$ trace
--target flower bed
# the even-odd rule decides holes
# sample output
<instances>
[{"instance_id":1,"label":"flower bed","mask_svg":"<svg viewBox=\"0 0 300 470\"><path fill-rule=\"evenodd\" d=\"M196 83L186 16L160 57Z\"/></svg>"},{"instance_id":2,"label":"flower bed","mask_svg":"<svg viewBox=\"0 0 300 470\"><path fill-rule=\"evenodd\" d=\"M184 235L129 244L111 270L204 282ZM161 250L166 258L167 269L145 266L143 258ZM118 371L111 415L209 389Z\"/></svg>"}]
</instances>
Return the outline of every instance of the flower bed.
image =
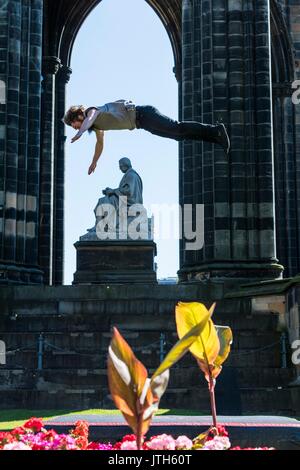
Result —
<instances>
[{"instance_id":1,"label":"flower bed","mask_svg":"<svg viewBox=\"0 0 300 470\"><path fill-rule=\"evenodd\" d=\"M30 418L23 426L16 428L10 432L0 432L0 450L28 450L43 451L76 450L110 451L137 450L136 436L132 434L124 436L122 440L114 444L108 443L104 443L90 442L88 438L89 430L89 426L87 422L83 421L78 421L73 429L67 434L59 434L53 430L46 430L43 426L42 419L36 418ZM182 450L180 451L190 450L274 450L269 448L243 449L239 447L231 448L230 442L226 428L219 426L216 428L212 428L205 433L192 440L185 436L180 436L176 439L170 435L164 434L152 437L148 440L145 440L142 445L142 450Z\"/></svg>"},{"instance_id":2,"label":"flower bed","mask_svg":"<svg viewBox=\"0 0 300 470\"><path fill-rule=\"evenodd\" d=\"M226 429L217 423L215 392L216 381L230 352L233 336L229 326L215 326L211 318L216 306L215 302L208 310L204 304L196 302L188 303L178 302L175 313L177 330L179 339L150 378L146 369L136 356L117 328L114 328L108 351L108 378L110 393L116 406L121 412L134 434L125 436L122 441L112 444L89 442L88 435L89 425L84 421L78 421L69 434L59 434L52 430L48 431L43 428L42 419L32 418L22 426L7 433L0 433L0 450L156 450L243 450L239 447L232 448ZM176 439L170 435L165 434L154 436L147 440L146 436L151 424L152 419L159 407L159 403L167 388L170 375L170 368L182 358L189 350L194 356L201 371L204 375L207 382L210 399L213 425L204 433L191 440L186 436L180 436ZM260 448L254 450L270 450L267 448Z\"/></svg>"}]
</instances>

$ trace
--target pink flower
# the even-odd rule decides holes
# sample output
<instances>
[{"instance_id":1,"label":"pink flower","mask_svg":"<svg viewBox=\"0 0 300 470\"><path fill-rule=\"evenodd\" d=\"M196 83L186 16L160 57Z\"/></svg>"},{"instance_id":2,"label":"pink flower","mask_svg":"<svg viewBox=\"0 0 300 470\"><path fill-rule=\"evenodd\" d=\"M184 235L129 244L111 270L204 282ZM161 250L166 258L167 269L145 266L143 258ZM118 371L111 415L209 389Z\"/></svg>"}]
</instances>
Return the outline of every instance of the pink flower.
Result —
<instances>
[{"instance_id":1,"label":"pink flower","mask_svg":"<svg viewBox=\"0 0 300 470\"><path fill-rule=\"evenodd\" d=\"M228 438L229 437L216 436L212 439L207 441L206 442L202 448L201 450L228 450L231 446L231 444Z\"/></svg>"},{"instance_id":2,"label":"pink flower","mask_svg":"<svg viewBox=\"0 0 300 470\"><path fill-rule=\"evenodd\" d=\"M173 437L169 435L163 434L161 435L152 437L147 443L147 448L150 450L175 450L175 441Z\"/></svg>"},{"instance_id":3,"label":"pink flower","mask_svg":"<svg viewBox=\"0 0 300 470\"><path fill-rule=\"evenodd\" d=\"M56 439L54 439L51 450L78 450L78 448L76 444L76 440L72 437L68 435L63 434L59 434Z\"/></svg>"},{"instance_id":4,"label":"pink flower","mask_svg":"<svg viewBox=\"0 0 300 470\"><path fill-rule=\"evenodd\" d=\"M191 440L186 436L180 436L176 439L175 444L176 450L184 450L191 449L193 444Z\"/></svg>"},{"instance_id":5,"label":"pink flower","mask_svg":"<svg viewBox=\"0 0 300 470\"><path fill-rule=\"evenodd\" d=\"M52 442L58 435L52 428L51 430L47 431L43 434L43 439L44 441L48 441Z\"/></svg>"},{"instance_id":6,"label":"pink flower","mask_svg":"<svg viewBox=\"0 0 300 470\"><path fill-rule=\"evenodd\" d=\"M88 442L88 423L84 421L78 421L75 425L75 429L68 434L58 434L53 430L47 431L43 427L42 419L36 418L32 418L26 422L24 426L17 428L11 432L0 432L0 450L33 450L44 451L67 450L132 450L137 450L136 436L132 434L124 436L121 441L113 445L109 443ZM165 434L154 436L147 442L143 442L142 447L143 450L188 450L192 449L209 450L276 450L273 448L262 447L254 448L247 448L235 447L230 449L231 446L226 429L222 426L210 428L206 434L208 438L206 442L194 440L194 444L187 436L179 436L176 440L170 435Z\"/></svg>"},{"instance_id":7,"label":"pink flower","mask_svg":"<svg viewBox=\"0 0 300 470\"><path fill-rule=\"evenodd\" d=\"M29 446L33 450L50 450L51 448L51 444L47 441L44 440L44 438L45 434L43 433L31 434L33 433L30 433L20 436L20 441L24 444Z\"/></svg>"},{"instance_id":8,"label":"pink flower","mask_svg":"<svg viewBox=\"0 0 300 470\"><path fill-rule=\"evenodd\" d=\"M87 446L86 450L98 450L96 451L104 450L108 451L113 449L113 447L110 443L106 444L92 442Z\"/></svg>"},{"instance_id":9,"label":"pink flower","mask_svg":"<svg viewBox=\"0 0 300 470\"><path fill-rule=\"evenodd\" d=\"M137 446L136 441L125 441L123 442L122 443L120 449L123 450L137 450Z\"/></svg>"},{"instance_id":10,"label":"pink flower","mask_svg":"<svg viewBox=\"0 0 300 470\"><path fill-rule=\"evenodd\" d=\"M3 450L12 450L16 451L16 450L20 451L29 450L33 450L29 446L21 442L12 442L14 443L6 444L3 448Z\"/></svg>"}]
</instances>

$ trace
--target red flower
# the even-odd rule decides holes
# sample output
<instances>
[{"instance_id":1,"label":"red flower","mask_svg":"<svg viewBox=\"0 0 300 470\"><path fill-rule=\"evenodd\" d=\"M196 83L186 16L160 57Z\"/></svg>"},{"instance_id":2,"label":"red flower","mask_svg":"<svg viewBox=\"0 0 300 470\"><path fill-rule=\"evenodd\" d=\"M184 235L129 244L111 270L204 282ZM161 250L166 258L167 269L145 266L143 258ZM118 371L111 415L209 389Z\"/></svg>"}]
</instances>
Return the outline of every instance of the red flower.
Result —
<instances>
[{"instance_id":1,"label":"red flower","mask_svg":"<svg viewBox=\"0 0 300 470\"><path fill-rule=\"evenodd\" d=\"M207 441L213 440L215 436L226 437L228 437L229 436L227 431L225 427L221 425L217 425L217 427L214 427L210 428L209 433L206 440Z\"/></svg>"},{"instance_id":2,"label":"red flower","mask_svg":"<svg viewBox=\"0 0 300 470\"><path fill-rule=\"evenodd\" d=\"M125 435L122 439L122 440L114 444L112 451L113 450L120 450L121 448L122 443L126 442L127 441L131 442L136 441L136 436L133 434L128 434L130 435Z\"/></svg>"},{"instance_id":3,"label":"red flower","mask_svg":"<svg viewBox=\"0 0 300 470\"><path fill-rule=\"evenodd\" d=\"M7 432L0 432L0 448L9 443L10 443L14 442L15 438L14 437L11 433Z\"/></svg>"},{"instance_id":4,"label":"red flower","mask_svg":"<svg viewBox=\"0 0 300 470\"><path fill-rule=\"evenodd\" d=\"M131 442L136 441L136 436L133 434L128 434L130 435L125 435L122 440L121 442L129 441Z\"/></svg>"},{"instance_id":5,"label":"red flower","mask_svg":"<svg viewBox=\"0 0 300 470\"><path fill-rule=\"evenodd\" d=\"M85 450L88 445L88 439L86 437L82 436L79 436L81 437L76 438L76 444L80 449Z\"/></svg>"},{"instance_id":6,"label":"red flower","mask_svg":"<svg viewBox=\"0 0 300 470\"><path fill-rule=\"evenodd\" d=\"M91 444L90 442L86 448L86 450L99 450L99 443L91 442Z\"/></svg>"},{"instance_id":7,"label":"red flower","mask_svg":"<svg viewBox=\"0 0 300 470\"><path fill-rule=\"evenodd\" d=\"M12 432L11 430L11 434L15 437L17 437L25 434L26 432L26 431L23 427L23 426L15 428Z\"/></svg>"},{"instance_id":8,"label":"red flower","mask_svg":"<svg viewBox=\"0 0 300 470\"><path fill-rule=\"evenodd\" d=\"M77 437L81 437L88 438L89 426L88 422L84 421L77 421L75 424L75 429L71 431L72 436Z\"/></svg>"},{"instance_id":9,"label":"red flower","mask_svg":"<svg viewBox=\"0 0 300 470\"><path fill-rule=\"evenodd\" d=\"M228 433L225 427L221 425L217 425L217 429L218 435L224 437L228 437Z\"/></svg>"},{"instance_id":10,"label":"red flower","mask_svg":"<svg viewBox=\"0 0 300 470\"><path fill-rule=\"evenodd\" d=\"M31 446L32 450L39 451L44 451L45 449L44 445L40 444L32 444Z\"/></svg>"},{"instance_id":11,"label":"red flower","mask_svg":"<svg viewBox=\"0 0 300 470\"><path fill-rule=\"evenodd\" d=\"M40 432L43 427L43 425L42 418L39 418L33 417L27 421L23 426L23 427L27 429L31 429L34 433L36 433Z\"/></svg>"},{"instance_id":12,"label":"red flower","mask_svg":"<svg viewBox=\"0 0 300 470\"><path fill-rule=\"evenodd\" d=\"M120 450L121 448L122 442L119 442L115 443L112 450Z\"/></svg>"},{"instance_id":13,"label":"red flower","mask_svg":"<svg viewBox=\"0 0 300 470\"><path fill-rule=\"evenodd\" d=\"M52 428L51 430L50 430L46 432L45 433L43 437L43 440L47 441L51 441L50 442L54 440L58 435Z\"/></svg>"}]
</instances>

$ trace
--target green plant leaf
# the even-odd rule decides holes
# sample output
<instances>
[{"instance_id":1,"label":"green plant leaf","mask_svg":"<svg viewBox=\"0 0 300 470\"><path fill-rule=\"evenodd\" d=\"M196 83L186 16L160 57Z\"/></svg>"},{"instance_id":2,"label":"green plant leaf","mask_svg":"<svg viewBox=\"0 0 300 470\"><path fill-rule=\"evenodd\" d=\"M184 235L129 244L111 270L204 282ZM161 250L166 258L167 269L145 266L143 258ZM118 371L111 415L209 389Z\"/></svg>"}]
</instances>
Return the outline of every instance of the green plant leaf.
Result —
<instances>
[{"instance_id":1,"label":"green plant leaf","mask_svg":"<svg viewBox=\"0 0 300 470\"><path fill-rule=\"evenodd\" d=\"M199 324L193 326L175 345L168 354L157 370L156 370L151 379L151 382L158 376L168 369L181 359L185 353L189 350L191 346L198 338L202 331L205 327L209 317L209 312L207 311L203 317Z\"/></svg>"},{"instance_id":2,"label":"green plant leaf","mask_svg":"<svg viewBox=\"0 0 300 470\"><path fill-rule=\"evenodd\" d=\"M218 355L214 363L214 368L212 372L214 378L216 378L222 370L222 366L228 357L230 353L231 347L233 340L233 336L231 328L227 326L215 326L219 338L220 346L220 350Z\"/></svg>"},{"instance_id":3,"label":"green plant leaf","mask_svg":"<svg viewBox=\"0 0 300 470\"><path fill-rule=\"evenodd\" d=\"M208 364L213 364L219 352L220 346L217 332L211 319L216 304L213 304L209 310L203 304L194 302L192 303L179 303L176 308L176 320L178 335L180 339L185 334L187 330L200 322L204 318L208 318L208 321L196 340L192 344L189 351L198 359L201 361L208 362Z\"/></svg>"}]
</instances>

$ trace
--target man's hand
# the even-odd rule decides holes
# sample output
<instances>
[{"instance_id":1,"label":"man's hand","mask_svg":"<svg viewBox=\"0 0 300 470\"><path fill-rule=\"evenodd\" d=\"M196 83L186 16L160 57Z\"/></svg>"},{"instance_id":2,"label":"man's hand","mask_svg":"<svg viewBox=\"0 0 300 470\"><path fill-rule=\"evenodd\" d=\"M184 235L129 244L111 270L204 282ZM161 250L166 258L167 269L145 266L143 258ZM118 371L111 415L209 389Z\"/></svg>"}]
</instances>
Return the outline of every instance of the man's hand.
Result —
<instances>
[{"instance_id":1,"label":"man's hand","mask_svg":"<svg viewBox=\"0 0 300 470\"><path fill-rule=\"evenodd\" d=\"M96 143L95 152L92 163L91 164L89 168L88 173L89 175L95 171L97 164L98 161L102 153L103 149L103 142L104 132L101 130L96 130L96 137L97 141Z\"/></svg>"},{"instance_id":2,"label":"man's hand","mask_svg":"<svg viewBox=\"0 0 300 470\"><path fill-rule=\"evenodd\" d=\"M81 135L82 134L77 134L71 139L71 143L73 143L78 140L80 139Z\"/></svg>"},{"instance_id":3,"label":"man's hand","mask_svg":"<svg viewBox=\"0 0 300 470\"><path fill-rule=\"evenodd\" d=\"M95 170L97 166L97 162L93 161L89 168L88 173L88 175L92 175L90 174L94 173Z\"/></svg>"}]
</instances>

